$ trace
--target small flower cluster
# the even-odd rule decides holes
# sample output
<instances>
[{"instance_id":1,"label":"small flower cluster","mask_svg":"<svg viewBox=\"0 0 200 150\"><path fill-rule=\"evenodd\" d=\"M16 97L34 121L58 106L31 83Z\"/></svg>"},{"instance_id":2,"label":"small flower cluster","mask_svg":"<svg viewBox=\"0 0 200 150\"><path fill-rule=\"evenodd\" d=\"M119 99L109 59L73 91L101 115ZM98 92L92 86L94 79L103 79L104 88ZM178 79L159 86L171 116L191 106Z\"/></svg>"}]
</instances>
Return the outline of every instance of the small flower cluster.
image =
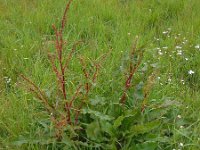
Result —
<instances>
[{"instance_id":1,"label":"small flower cluster","mask_svg":"<svg viewBox=\"0 0 200 150\"><path fill-rule=\"evenodd\" d=\"M192 56L189 56L188 51L187 49L189 48L194 50L195 49L200 51L200 44L191 44L191 43L186 37L182 37L182 34L178 33L179 34L173 34L171 28L167 28L169 29L163 31L159 38L158 37L154 37L155 42L159 44L159 47L153 48L154 54L154 58L158 59L159 61L163 58L169 57L170 60L179 61L180 59L181 63L190 65L189 64L189 62L193 60L189 58ZM170 40L170 41L173 39L166 39L174 36L175 41L174 39L175 44L174 47L169 47L165 45L161 46L163 41ZM184 72L190 76L196 73L195 72L192 68L189 69ZM172 81L172 76L168 76L167 79L166 83L170 84ZM185 85L185 81L182 77L180 80L180 82L181 84ZM160 78L162 77L159 77L159 78L160 85L162 85L164 84L160 82L161 81Z\"/></svg>"},{"instance_id":2,"label":"small flower cluster","mask_svg":"<svg viewBox=\"0 0 200 150\"><path fill-rule=\"evenodd\" d=\"M10 84L11 82L11 78L7 77L4 77L5 81L6 84Z\"/></svg>"}]
</instances>

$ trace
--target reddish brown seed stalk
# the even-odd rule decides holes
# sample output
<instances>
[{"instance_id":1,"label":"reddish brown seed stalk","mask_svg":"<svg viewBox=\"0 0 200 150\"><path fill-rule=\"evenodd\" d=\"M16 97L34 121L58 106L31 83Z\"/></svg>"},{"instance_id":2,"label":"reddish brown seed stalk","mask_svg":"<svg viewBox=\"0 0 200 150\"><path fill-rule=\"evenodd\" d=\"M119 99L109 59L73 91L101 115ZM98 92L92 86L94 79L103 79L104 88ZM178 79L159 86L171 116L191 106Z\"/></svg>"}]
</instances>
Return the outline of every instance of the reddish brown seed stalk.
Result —
<instances>
[{"instance_id":1,"label":"reddish brown seed stalk","mask_svg":"<svg viewBox=\"0 0 200 150\"><path fill-rule=\"evenodd\" d=\"M72 56L75 51L77 46L81 43L82 43L82 41L78 41L74 43L72 47L71 52L69 53L64 66L64 70L66 70L68 66L70 61L72 58Z\"/></svg>"},{"instance_id":2,"label":"reddish brown seed stalk","mask_svg":"<svg viewBox=\"0 0 200 150\"><path fill-rule=\"evenodd\" d=\"M147 83L144 87L144 99L142 103L141 112L144 112L146 107L146 105L148 101L148 97L151 90L155 82L157 74L158 74L158 71L156 71L152 73L148 78Z\"/></svg>"},{"instance_id":3,"label":"reddish brown seed stalk","mask_svg":"<svg viewBox=\"0 0 200 150\"><path fill-rule=\"evenodd\" d=\"M85 84L86 95L87 94L89 93L89 83L88 82L89 78L89 74L86 69L86 65L83 58L81 56L79 59L80 61L81 66L82 64L82 70L85 77L87 81Z\"/></svg>"},{"instance_id":4,"label":"reddish brown seed stalk","mask_svg":"<svg viewBox=\"0 0 200 150\"><path fill-rule=\"evenodd\" d=\"M30 88L31 91L35 94L37 98L41 100L45 105L48 111L51 112L53 112L51 111L55 108L54 107L49 105L48 100L48 99L44 93L45 92L41 91L39 87L29 79L22 74L20 76L28 83L34 88Z\"/></svg>"},{"instance_id":5,"label":"reddish brown seed stalk","mask_svg":"<svg viewBox=\"0 0 200 150\"><path fill-rule=\"evenodd\" d=\"M130 89L131 85L132 79L139 66L140 65L142 60L143 52L140 52L139 59L134 67L132 60L134 59L134 57L137 47L137 40L136 38L136 42L134 42L131 53L130 52L130 56L131 62L130 63L129 74L126 80L125 84L125 88L123 92L123 94L120 100L120 103L124 104L126 101L127 95L127 91Z\"/></svg>"},{"instance_id":6,"label":"reddish brown seed stalk","mask_svg":"<svg viewBox=\"0 0 200 150\"><path fill-rule=\"evenodd\" d=\"M70 125L71 123L71 117L70 110L72 109L72 105L74 101L78 96L80 92L80 90L82 86L83 85L79 85L77 88L75 93L70 101L71 102L66 102L65 107L65 108L67 111L67 121Z\"/></svg>"},{"instance_id":7,"label":"reddish brown seed stalk","mask_svg":"<svg viewBox=\"0 0 200 150\"><path fill-rule=\"evenodd\" d=\"M74 101L78 96L82 87L82 84L78 86L75 93L70 101L69 106L71 108Z\"/></svg>"},{"instance_id":8,"label":"reddish brown seed stalk","mask_svg":"<svg viewBox=\"0 0 200 150\"><path fill-rule=\"evenodd\" d=\"M48 57L51 63L52 67L52 69L56 75L57 79L58 77L59 82L62 81L61 75L60 74L58 70L55 65L55 59L52 54L50 54L49 52Z\"/></svg>"},{"instance_id":9,"label":"reddish brown seed stalk","mask_svg":"<svg viewBox=\"0 0 200 150\"><path fill-rule=\"evenodd\" d=\"M61 22L61 28L62 29L58 30L55 25L52 25L52 27L54 30L56 39L55 40L55 48L57 53L57 57L55 57L54 59L53 55L49 54L49 59L51 63L52 67L53 70L56 75L57 79L58 79L58 83L62 92L63 97L66 101L67 99L67 95L65 83L66 82L65 75L65 70L68 64L63 64L63 54L62 56L63 49L63 45L66 43L63 40L63 33L62 35L65 26L67 17L67 13L69 9L70 5L72 1L73 0L69 0L69 1L66 6ZM68 103L66 103L65 106L67 113L68 118L67 121L70 122L71 122L70 113L70 108ZM75 48L77 47L73 46L72 50L67 59L67 63L68 62L71 60L72 55L75 50ZM57 58L59 65L59 69L55 64L56 58Z\"/></svg>"},{"instance_id":10,"label":"reddish brown seed stalk","mask_svg":"<svg viewBox=\"0 0 200 150\"><path fill-rule=\"evenodd\" d=\"M66 6L65 9L64 14L62 20L61 27L61 31L62 33L66 24L67 14L67 13L73 0L69 0L69 1Z\"/></svg>"},{"instance_id":11,"label":"reddish brown seed stalk","mask_svg":"<svg viewBox=\"0 0 200 150\"><path fill-rule=\"evenodd\" d=\"M64 46L66 43L64 40L63 36L63 32L66 25L67 19L67 15L70 5L73 0L69 0L64 11L64 13L61 22L61 26L58 30L55 25L51 25L54 31L55 37L55 54L48 53L48 56L52 69L56 76L58 82L58 86L61 91L62 97L63 95L63 100L65 101L64 108L66 114L62 116L59 116L51 115L51 121L55 124L55 128L57 129L56 137L59 139L62 138L63 128L63 126L65 126L72 123L71 116L72 110L79 111L79 109L75 109L73 108L74 102L79 96L81 89L83 85L82 84L78 85L74 94L71 99L72 100L67 100L66 81L65 75L66 69L67 69L75 51L77 46L83 41L78 41L73 44L72 48L67 57L64 61L63 52ZM36 97L43 102L48 112L51 114L55 112L61 115L56 109L55 107L50 105L47 97L41 89L35 84L30 80L23 75L20 76L26 81L26 82L30 84L30 91L35 94ZM88 85L88 90L87 90L89 93L89 82ZM89 73L87 76L88 80L89 78ZM83 104L81 104L80 109L81 109Z\"/></svg>"},{"instance_id":12,"label":"reddish brown seed stalk","mask_svg":"<svg viewBox=\"0 0 200 150\"><path fill-rule=\"evenodd\" d=\"M71 123L71 116L69 104L67 101L65 104L65 108L67 109L65 109L67 112L67 121L70 125Z\"/></svg>"},{"instance_id":13,"label":"reddish brown seed stalk","mask_svg":"<svg viewBox=\"0 0 200 150\"><path fill-rule=\"evenodd\" d=\"M61 27L60 31L57 29L55 25L52 25L52 27L54 30L56 39L55 42L55 48L57 52L57 57L59 64L59 68L60 66L59 70L56 68L55 63L55 59L52 59L52 57L48 57L50 58L50 63L51 61L52 66L57 78L60 80L58 80L59 82L60 87L61 85L61 89L63 96L63 97L66 101L67 97L65 83L65 71L66 65L63 65L63 60L61 59L63 59L62 55L64 42L63 41L63 33L62 35L65 26L67 17L67 13L69 9L70 5L72 1L73 0L69 0L69 1L66 6L62 19L61 23ZM73 52L75 48L72 48L72 50ZM72 54L70 52L70 57L71 57ZM71 58L68 58L69 61ZM60 73L59 71L60 69Z\"/></svg>"}]
</instances>

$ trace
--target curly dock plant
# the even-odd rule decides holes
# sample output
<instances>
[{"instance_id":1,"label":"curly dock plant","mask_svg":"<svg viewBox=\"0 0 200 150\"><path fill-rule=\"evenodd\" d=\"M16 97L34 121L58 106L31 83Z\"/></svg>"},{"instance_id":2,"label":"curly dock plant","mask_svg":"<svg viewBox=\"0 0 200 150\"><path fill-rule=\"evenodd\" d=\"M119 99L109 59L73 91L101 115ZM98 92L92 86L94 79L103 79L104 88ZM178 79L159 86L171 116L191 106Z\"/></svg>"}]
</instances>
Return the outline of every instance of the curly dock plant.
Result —
<instances>
[{"instance_id":1,"label":"curly dock plant","mask_svg":"<svg viewBox=\"0 0 200 150\"><path fill-rule=\"evenodd\" d=\"M58 96L61 95L62 103L61 102L62 107L58 107L55 100L54 104L50 104L48 97L37 85L24 75L22 73L21 76L29 85L29 90L41 101L49 114L54 125L56 130L56 137L59 141L62 139L64 128L69 125L73 126L77 124L80 113L80 111L83 106L88 94L91 89L93 83L95 83L98 75L99 69L101 65L103 59L105 59L105 55L101 55L101 62L96 61L91 63L93 63L92 68L88 68L83 57L79 57L79 60L82 67L83 74L86 79L86 83L81 83L77 87L72 96L68 95L66 83L71 81L66 79L66 73L68 73L68 69L70 62L73 58L73 54L75 53L77 46L83 41L78 41L74 43L71 50L68 54L67 58L64 58L64 50L67 43L63 39L63 32L65 28L67 21L67 14L69 10L72 0L69 0L66 6L61 22L61 27L57 28L54 24L52 25L55 35L55 53L48 53L48 57L52 67L52 69L56 76L59 90ZM82 100L76 108L74 105L74 101L78 98ZM90 69L90 72L86 71Z\"/></svg>"},{"instance_id":2,"label":"curly dock plant","mask_svg":"<svg viewBox=\"0 0 200 150\"><path fill-rule=\"evenodd\" d=\"M48 126L53 130L53 138L62 150L63 147L74 149L135 149L139 147L145 147L148 149L149 146L157 147L156 142L144 142L149 140L148 133L153 132L149 135L158 136L158 131L154 131L161 125L161 119L168 111L163 111L171 102L164 104L157 103L156 105L150 105L148 99L150 92L155 80L156 74L151 74L148 79L140 78L142 83L141 85L137 86L138 82L134 81L134 76L137 72L142 62L144 48L138 46L138 36L135 40L126 60L124 68L124 81L119 81L120 86L113 90L121 95L109 95L107 102L92 91L93 87L97 81L103 63L109 55L110 51L102 55L96 59L87 64L87 59L82 56L75 55L77 47L80 44L84 41L75 41L68 53L65 52L65 49L68 44L63 38L63 34L67 21L67 16L72 0L69 0L65 8L60 27L52 25L55 35L54 52L48 52L48 58L52 68L52 71L55 75L57 82L56 96L49 97L38 85L22 74L21 76L28 84L28 88L43 105L43 106L50 117ZM83 74L84 79L77 80L73 82L71 78L67 78L67 74L70 75L70 64L75 58L79 64ZM133 96L135 93L140 95L140 101L137 101ZM74 87L67 87L68 83L73 83ZM52 134L48 134L49 139L52 138ZM92 99L91 95L96 96L96 99ZM64 144L60 147L60 143ZM111 86L106 84L107 87Z\"/></svg>"}]
</instances>

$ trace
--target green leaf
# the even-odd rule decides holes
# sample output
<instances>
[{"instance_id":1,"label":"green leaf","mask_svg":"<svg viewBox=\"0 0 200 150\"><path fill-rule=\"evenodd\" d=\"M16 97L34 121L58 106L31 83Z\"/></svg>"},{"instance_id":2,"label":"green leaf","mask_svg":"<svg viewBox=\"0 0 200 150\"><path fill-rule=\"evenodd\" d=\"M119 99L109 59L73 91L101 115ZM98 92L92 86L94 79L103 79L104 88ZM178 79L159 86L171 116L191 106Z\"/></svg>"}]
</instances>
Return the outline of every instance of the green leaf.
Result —
<instances>
[{"instance_id":1,"label":"green leaf","mask_svg":"<svg viewBox=\"0 0 200 150\"><path fill-rule=\"evenodd\" d=\"M101 129L102 131L107 133L111 136L114 136L113 126L107 121L102 121L100 122L101 126Z\"/></svg>"},{"instance_id":2,"label":"green leaf","mask_svg":"<svg viewBox=\"0 0 200 150\"><path fill-rule=\"evenodd\" d=\"M131 110L126 110L124 116L126 117L122 120L121 127L120 129L124 131L127 131L128 133L130 132L130 128L134 125L139 123L142 122L143 118L143 116L141 114L141 110L139 109L135 109Z\"/></svg>"},{"instance_id":3,"label":"green leaf","mask_svg":"<svg viewBox=\"0 0 200 150\"><path fill-rule=\"evenodd\" d=\"M147 142L149 143L145 142L147 143L138 144L130 147L129 150L156 150L156 149L158 146L158 144L153 142Z\"/></svg>"},{"instance_id":4,"label":"green leaf","mask_svg":"<svg viewBox=\"0 0 200 150\"><path fill-rule=\"evenodd\" d=\"M162 103L160 107L165 107L176 106L180 106L180 103L178 101L174 100L167 100L169 99L166 100Z\"/></svg>"},{"instance_id":5,"label":"green leaf","mask_svg":"<svg viewBox=\"0 0 200 150\"><path fill-rule=\"evenodd\" d=\"M74 145L74 141L71 140L70 137L65 134L64 135L62 139L61 143L66 144L64 145L68 147L68 148L73 146Z\"/></svg>"},{"instance_id":6,"label":"green leaf","mask_svg":"<svg viewBox=\"0 0 200 150\"><path fill-rule=\"evenodd\" d=\"M91 106L92 105L94 106L99 105L105 105L105 98L103 97L95 96L95 98L94 99L90 99Z\"/></svg>"},{"instance_id":7,"label":"green leaf","mask_svg":"<svg viewBox=\"0 0 200 150\"><path fill-rule=\"evenodd\" d=\"M145 83L141 82L136 86L136 91L134 93L135 98L138 100L143 100L144 98L143 90L144 84Z\"/></svg>"},{"instance_id":8,"label":"green leaf","mask_svg":"<svg viewBox=\"0 0 200 150\"><path fill-rule=\"evenodd\" d=\"M35 144L46 145L51 144L55 142L55 139L52 139L48 137L44 136L43 138L38 138L40 139L36 138L38 139L24 139L20 138L18 141L14 141L13 144L13 145L20 146L24 145L25 144Z\"/></svg>"},{"instance_id":9,"label":"green leaf","mask_svg":"<svg viewBox=\"0 0 200 150\"><path fill-rule=\"evenodd\" d=\"M83 109L82 112L83 110L83 114L89 114L93 115L101 120L113 120L113 118L100 112L89 109Z\"/></svg>"},{"instance_id":10,"label":"green leaf","mask_svg":"<svg viewBox=\"0 0 200 150\"><path fill-rule=\"evenodd\" d=\"M130 117L134 117L138 115L140 115L141 110L139 109L132 109L134 110L130 109L132 110L129 109L125 111L125 116L126 118Z\"/></svg>"},{"instance_id":11,"label":"green leaf","mask_svg":"<svg viewBox=\"0 0 200 150\"><path fill-rule=\"evenodd\" d=\"M113 128L114 127L116 129L120 126L125 117L123 116L119 116L114 122Z\"/></svg>"},{"instance_id":12,"label":"green leaf","mask_svg":"<svg viewBox=\"0 0 200 150\"><path fill-rule=\"evenodd\" d=\"M14 140L13 145L19 146L23 146L21 145L25 144L29 143L29 140L24 140L26 139L22 140L24 139L16 141L15 142Z\"/></svg>"},{"instance_id":13,"label":"green leaf","mask_svg":"<svg viewBox=\"0 0 200 150\"><path fill-rule=\"evenodd\" d=\"M105 145L104 149L109 150L117 150L116 144L115 143L111 143L106 145Z\"/></svg>"},{"instance_id":14,"label":"green leaf","mask_svg":"<svg viewBox=\"0 0 200 150\"><path fill-rule=\"evenodd\" d=\"M87 142L77 141L79 140L73 142L77 145L80 145L84 147L89 147L88 143Z\"/></svg>"},{"instance_id":15,"label":"green leaf","mask_svg":"<svg viewBox=\"0 0 200 150\"><path fill-rule=\"evenodd\" d=\"M101 132L100 127L98 122L94 122L90 123L87 127L86 131L87 135L88 138L95 141L99 141L101 138Z\"/></svg>"},{"instance_id":16,"label":"green leaf","mask_svg":"<svg viewBox=\"0 0 200 150\"><path fill-rule=\"evenodd\" d=\"M130 130L131 136L136 136L140 134L144 134L149 132L156 128L160 125L160 121L151 121L153 122L149 122L145 124L141 125L136 125L132 126Z\"/></svg>"}]
</instances>

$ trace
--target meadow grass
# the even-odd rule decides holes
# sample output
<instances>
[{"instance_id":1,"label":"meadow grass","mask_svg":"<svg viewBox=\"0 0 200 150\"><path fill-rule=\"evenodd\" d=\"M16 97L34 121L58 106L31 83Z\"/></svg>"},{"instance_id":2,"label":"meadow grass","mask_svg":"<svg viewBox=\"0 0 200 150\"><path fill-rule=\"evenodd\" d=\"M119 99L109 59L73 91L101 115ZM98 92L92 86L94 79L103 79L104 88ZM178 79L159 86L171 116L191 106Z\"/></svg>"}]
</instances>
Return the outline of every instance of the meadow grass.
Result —
<instances>
[{"instance_id":1,"label":"meadow grass","mask_svg":"<svg viewBox=\"0 0 200 150\"><path fill-rule=\"evenodd\" d=\"M149 73L155 68L159 70L158 79L152 90L148 99L152 101L158 101L162 99L170 99L180 102L180 107L171 114L175 119L171 124L173 127L173 140L169 146L164 149L185 149L198 150L200 147L200 112L199 114L200 98L200 71L199 67L200 61L200 49L198 45L200 42L200 15L199 11L200 1L196 0L145 0L77 0L73 2L68 15L68 23L64 35L64 39L68 39L69 43L83 39L85 42L78 50L83 56L91 58L96 58L100 55L107 52L112 48L112 54L105 62L101 71L101 75L98 80L99 88L94 91L92 96L109 97L114 100L118 95L113 89L120 86L122 77L112 70L118 69L121 64L120 60L123 55L127 53L134 38L139 35L139 45L145 45L145 51L142 66L146 72L145 78L148 78ZM47 57L47 52L53 49L52 43L54 32L51 26L54 22L58 25L66 4L65 0L54 1L52 0L37 0L33 1L23 0L0 0L0 66L1 64L0 74L0 148L5 149L10 149L11 143L19 139L21 136L26 135L31 138L38 135L36 122L44 116L40 103L34 99L32 94L26 92L18 83L22 80L19 76L20 72L29 77L43 89L47 89L54 90L56 82ZM69 74L68 80L76 80L73 75L81 73L76 60L72 60L72 74ZM40 149L40 147L29 147L29 149ZM70 83L66 87L74 87ZM190 70L195 72L190 74Z\"/></svg>"}]
</instances>

